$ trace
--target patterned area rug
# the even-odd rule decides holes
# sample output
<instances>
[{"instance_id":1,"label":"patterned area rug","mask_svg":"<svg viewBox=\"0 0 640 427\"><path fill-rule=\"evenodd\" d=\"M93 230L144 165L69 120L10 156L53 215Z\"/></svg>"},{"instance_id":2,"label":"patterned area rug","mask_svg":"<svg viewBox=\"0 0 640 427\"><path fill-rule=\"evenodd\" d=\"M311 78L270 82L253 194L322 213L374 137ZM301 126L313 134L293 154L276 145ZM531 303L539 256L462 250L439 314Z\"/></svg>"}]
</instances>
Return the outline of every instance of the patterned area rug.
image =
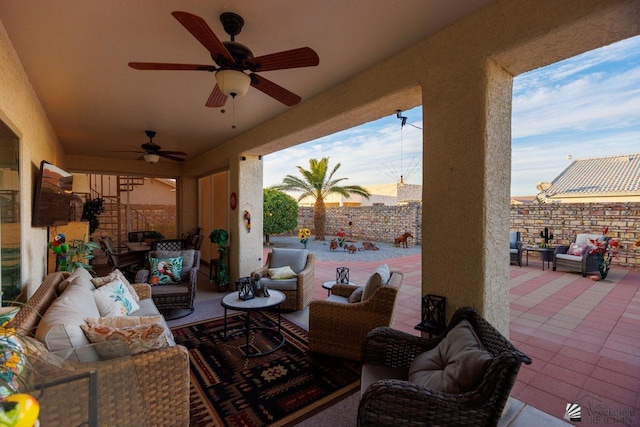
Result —
<instances>
[{"instance_id":1,"label":"patterned area rug","mask_svg":"<svg viewBox=\"0 0 640 427\"><path fill-rule=\"evenodd\" d=\"M248 350L244 333L232 334L244 328L245 315L240 313L228 315L227 324L229 339L224 338L224 318L219 318L171 329L177 342L189 348L191 368L191 426L257 426L270 425L281 426L292 425L359 390L360 374L359 364L352 361L307 352L308 335L306 331L283 317L281 321L281 331L287 340L282 347L271 354L255 357L246 357L246 353L253 354L275 347L280 341L278 334L263 330L250 334ZM277 329L277 314L268 312L251 313L251 327Z\"/></svg>"}]
</instances>

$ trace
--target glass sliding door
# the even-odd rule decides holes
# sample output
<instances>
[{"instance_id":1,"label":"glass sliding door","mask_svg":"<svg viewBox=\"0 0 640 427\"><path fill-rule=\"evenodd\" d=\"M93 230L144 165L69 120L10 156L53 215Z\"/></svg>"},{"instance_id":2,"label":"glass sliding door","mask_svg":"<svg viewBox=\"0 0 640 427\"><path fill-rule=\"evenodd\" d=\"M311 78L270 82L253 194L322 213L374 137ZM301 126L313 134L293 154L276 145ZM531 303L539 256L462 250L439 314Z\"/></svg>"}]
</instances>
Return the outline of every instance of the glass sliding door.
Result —
<instances>
[{"instance_id":1,"label":"glass sliding door","mask_svg":"<svg viewBox=\"0 0 640 427\"><path fill-rule=\"evenodd\" d=\"M8 305L12 301L16 299L21 289L21 280L20 273L21 259L20 250L21 244L20 221L20 185L19 162L19 145L18 138L0 121L0 277L3 305Z\"/></svg>"}]
</instances>

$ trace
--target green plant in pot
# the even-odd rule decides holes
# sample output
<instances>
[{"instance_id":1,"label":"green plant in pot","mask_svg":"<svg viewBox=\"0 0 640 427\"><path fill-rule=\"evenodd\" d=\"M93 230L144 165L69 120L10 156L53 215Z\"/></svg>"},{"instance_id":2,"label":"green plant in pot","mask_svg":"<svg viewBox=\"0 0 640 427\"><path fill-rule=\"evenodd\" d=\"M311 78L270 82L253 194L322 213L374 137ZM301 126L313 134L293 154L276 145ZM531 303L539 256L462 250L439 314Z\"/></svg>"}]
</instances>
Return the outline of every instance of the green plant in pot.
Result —
<instances>
[{"instance_id":1,"label":"green plant in pot","mask_svg":"<svg viewBox=\"0 0 640 427\"><path fill-rule=\"evenodd\" d=\"M83 220L87 220L89 223L89 235L93 234L99 227L99 215L103 213L105 209L104 204L104 200L101 198L95 198L88 201L84 204L82 218Z\"/></svg>"},{"instance_id":2,"label":"green plant in pot","mask_svg":"<svg viewBox=\"0 0 640 427\"><path fill-rule=\"evenodd\" d=\"M67 255L67 262L66 271L72 272L77 268L81 267L90 271L94 268L90 263L94 257L93 251L99 249L98 243L91 241L86 241L83 239L72 239Z\"/></svg>"}]
</instances>

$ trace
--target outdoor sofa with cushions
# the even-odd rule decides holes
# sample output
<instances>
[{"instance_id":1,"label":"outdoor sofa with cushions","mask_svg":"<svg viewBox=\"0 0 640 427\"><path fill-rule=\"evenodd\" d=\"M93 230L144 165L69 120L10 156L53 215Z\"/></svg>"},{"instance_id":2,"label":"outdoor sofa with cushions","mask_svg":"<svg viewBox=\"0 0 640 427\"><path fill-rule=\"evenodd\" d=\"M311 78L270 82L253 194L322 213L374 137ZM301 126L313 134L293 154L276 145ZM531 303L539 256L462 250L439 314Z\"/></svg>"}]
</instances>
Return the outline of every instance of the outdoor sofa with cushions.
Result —
<instances>
[{"instance_id":1,"label":"outdoor sofa with cushions","mask_svg":"<svg viewBox=\"0 0 640 427\"><path fill-rule=\"evenodd\" d=\"M332 288L332 294L325 300L313 300L309 307L309 351L316 352L360 361L361 347L361 342L372 329L381 326L389 326L392 322L394 306L398 290L403 280L403 275L398 272L390 272L387 265L383 264L376 269L370 277L365 286L360 286L344 284L335 284Z\"/></svg>"},{"instance_id":2,"label":"outdoor sofa with cushions","mask_svg":"<svg viewBox=\"0 0 640 427\"><path fill-rule=\"evenodd\" d=\"M52 355L76 350L84 358L79 361L64 360L61 366L67 372L85 372L96 369L98 376L98 412L100 425L144 425L147 417L149 425L189 426L189 357L186 348L175 344L171 333L151 298L151 290L148 284L129 284L135 291L135 305L140 308L124 317L116 309L108 318L100 314L99 302L103 311L112 307L103 305L109 298L96 297L93 293L111 286L111 282L96 288L89 273L80 267L71 275L65 271L49 274L41 285L16 315L10 324L20 335L36 337L41 344L34 360L55 359ZM113 343L113 348L121 352L119 358L109 351L111 342L92 344L81 327L88 327L87 318L100 319L139 320L150 316L159 321L150 325L142 338L150 338L161 345L158 349L142 349L139 344L146 339ZM54 426L80 425L87 421L85 413L70 410L69 399L79 402L87 402L87 385L78 381L74 389L83 395L69 392L66 387L74 387L75 382L44 393L40 420L43 425ZM136 327L117 328L109 327L100 329L117 333L140 329ZM124 291L118 283L117 289Z\"/></svg>"},{"instance_id":3,"label":"outdoor sofa with cushions","mask_svg":"<svg viewBox=\"0 0 640 427\"><path fill-rule=\"evenodd\" d=\"M585 278L588 272L599 272L599 257L595 254L590 254L591 246L591 240L603 241L606 248L607 243L607 239L604 235L598 234L577 234L570 245L563 245L557 246L554 250L554 254L553 271L559 269L578 272L582 273Z\"/></svg>"},{"instance_id":4,"label":"outdoor sofa with cushions","mask_svg":"<svg viewBox=\"0 0 640 427\"><path fill-rule=\"evenodd\" d=\"M432 339L418 337L386 327L375 328L362 343L362 356L361 397L358 413L358 426L390 426L419 425L423 426L442 425L494 426L498 423L522 363L530 364L532 359L515 348L507 339L472 308L466 306L456 312L442 335Z\"/></svg>"},{"instance_id":5,"label":"outdoor sofa with cushions","mask_svg":"<svg viewBox=\"0 0 640 427\"><path fill-rule=\"evenodd\" d=\"M261 277L260 281L262 285L266 285L268 289L275 289L284 293L286 298L281 307L284 310L302 310L310 303L313 295L315 256L314 254L305 249L294 249L274 248L268 255L264 266L251 274L252 276L259 274Z\"/></svg>"}]
</instances>

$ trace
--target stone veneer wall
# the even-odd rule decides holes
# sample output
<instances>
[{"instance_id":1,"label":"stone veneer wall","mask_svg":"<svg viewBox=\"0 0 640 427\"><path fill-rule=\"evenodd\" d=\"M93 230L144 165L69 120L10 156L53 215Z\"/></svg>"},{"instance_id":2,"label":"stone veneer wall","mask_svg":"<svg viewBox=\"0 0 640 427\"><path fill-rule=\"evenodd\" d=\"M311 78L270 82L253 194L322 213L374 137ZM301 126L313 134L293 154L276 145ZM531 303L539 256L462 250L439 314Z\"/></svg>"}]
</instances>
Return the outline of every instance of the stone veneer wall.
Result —
<instances>
[{"instance_id":1,"label":"stone veneer wall","mask_svg":"<svg viewBox=\"0 0 640 427\"><path fill-rule=\"evenodd\" d=\"M601 233L605 227L609 227L608 236L620 241L619 259L612 262L622 266L640 268L640 250L634 248L634 243L640 239L640 203L609 204L591 203L589 204L575 204L511 205L510 229L521 231L524 243L538 243L543 240L538 235L546 226L555 235L550 245L568 244L576 233ZM415 235L415 240L408 240L411 245L420 244L422 233L421 227L422 203L411 203L405 206L327 207L327 238L332 238L340 228L344 228L348 238L356 241L393 242L394 238L408 231ZM298 227L308 227L313 230L313 207L299 207Z\"/></svg>"}]
</instances>

